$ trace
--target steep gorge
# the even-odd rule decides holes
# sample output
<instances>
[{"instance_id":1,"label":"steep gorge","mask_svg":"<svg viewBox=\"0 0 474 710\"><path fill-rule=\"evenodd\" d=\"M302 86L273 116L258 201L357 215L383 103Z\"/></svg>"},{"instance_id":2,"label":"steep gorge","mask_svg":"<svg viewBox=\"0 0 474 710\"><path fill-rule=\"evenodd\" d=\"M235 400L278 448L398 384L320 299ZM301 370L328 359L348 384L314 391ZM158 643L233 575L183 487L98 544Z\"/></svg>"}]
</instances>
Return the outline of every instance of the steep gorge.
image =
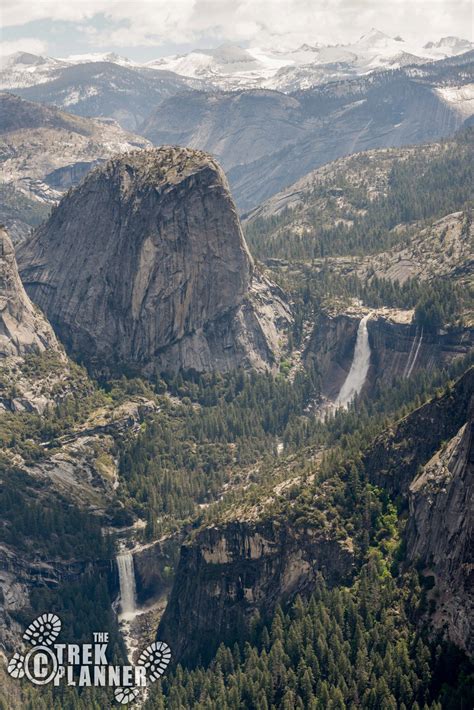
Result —
<instances>
[{"instance_id":1,"label":"steep gorge","mask_svg":"<svg viewBox=\"0 0 474 710\"><path fill-rule=\"evenodd\" d=\"M347 584L360 561L350 539L345 539L341 529L337 532L327 523L321 526L309 523L305 516L291 514L291 495L284 516L261 513L256 515L237 511L197 531L184 543L169 602L158 630L158 638L173 642L177 660L192 664L208 660L219 643L246 637L254 619L270 617L278 603L286 604L299 593L305 595L311 592L318 574L322 574L329 585ZM469 543L472 526L469 498L472 485L472 452L468 446L471 424L466 425L474 381L474 372L472 368L441 397L436 397L383 432L363 452L362 465L369 482L386 490L390 497L406 509L410 497L410 510L407 539L407 560L414 562L421 558L429 569L433 566L440 589L446 591L453 580L462 577L464 590L443 620L447 621L451 638L467 647L465 618L472 603L467 583L472 573ZM443 450L445 440L456 437L455 442L448 445L448 452L458 451L454 458L441 454L451 473L444 468L433 489L431 459ZM325 483L314 488L313 506L324 495ZM421 466L426 466L421 480L414 478ZM457 540L456 544L448 555L447 546L449 540ZM439 524L450 529L446 537L439 532ZM456 619L456 610L464 610Z\"/></svg>"}]
</instances>

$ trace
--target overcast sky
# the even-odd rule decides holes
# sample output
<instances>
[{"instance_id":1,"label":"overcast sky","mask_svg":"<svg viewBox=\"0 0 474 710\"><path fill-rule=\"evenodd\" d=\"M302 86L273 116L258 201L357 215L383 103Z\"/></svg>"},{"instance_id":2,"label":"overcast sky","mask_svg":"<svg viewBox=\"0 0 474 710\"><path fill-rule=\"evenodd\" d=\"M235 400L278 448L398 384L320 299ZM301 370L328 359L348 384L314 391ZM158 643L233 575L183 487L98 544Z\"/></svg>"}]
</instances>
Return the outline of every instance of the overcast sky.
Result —
<instances>
[{"instance_id":1,"label":"overcast sky","mask_svg":"<svg viewBox=\"0 0 474 710\"><path fill-rule=\"evenodd\" d=\"M229 41L243 45L294 46L306 42L334 43L351 41L374 26L392 36L400 35L408 41L436 39L442 36L455 35L472 39L472 0L168 0L10 0L0 0L2 27L0 51L5 54L20 50L59 56L83 52L114 51L136 60L145 60L171 53L188 51L196 47L214 46Z\"/></svg>"}]
</instances>

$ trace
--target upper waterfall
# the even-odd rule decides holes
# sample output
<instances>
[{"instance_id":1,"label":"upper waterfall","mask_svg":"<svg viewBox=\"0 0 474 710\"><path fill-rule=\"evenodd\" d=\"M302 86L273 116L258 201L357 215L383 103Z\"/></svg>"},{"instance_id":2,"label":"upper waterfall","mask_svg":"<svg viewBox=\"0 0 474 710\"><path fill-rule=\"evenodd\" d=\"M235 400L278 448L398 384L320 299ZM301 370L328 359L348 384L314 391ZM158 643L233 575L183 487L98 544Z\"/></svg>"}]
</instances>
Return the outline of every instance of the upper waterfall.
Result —
<instances>
[{"instance_id":1,"label":"upper waterfall","mask_svg":"<svg viewBox=\"0 0 474 710\"><path fill-rule=\"evenodd\" d=\"M346 408L356 395L360 393L365 382L369 368L371 355L367 324L371 315L370 313L361 319L358 329L354 354L350 370L335 402L336 407L342 407Z\"/></svg>"},{"instance_id":2,"label":"upper waterfall","mask_svg":"<svg viewBox=\"0 0 474 710\"><path fill-rule=\"evenodd\" d=\"M117 555L117 563L119 575L121 606L121 617L124 618L136 614L136 591L135 574L133 556L130 552L123 552Z\"/></svg>"}]
</instances>

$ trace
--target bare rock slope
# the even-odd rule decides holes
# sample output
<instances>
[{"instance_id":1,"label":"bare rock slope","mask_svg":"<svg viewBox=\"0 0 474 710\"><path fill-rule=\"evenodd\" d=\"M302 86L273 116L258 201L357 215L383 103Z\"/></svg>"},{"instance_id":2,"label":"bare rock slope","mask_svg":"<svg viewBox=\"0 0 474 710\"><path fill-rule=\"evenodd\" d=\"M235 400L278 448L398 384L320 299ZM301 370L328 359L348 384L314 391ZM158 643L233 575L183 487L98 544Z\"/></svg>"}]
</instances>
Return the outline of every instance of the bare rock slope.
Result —
<instances>
[{"instance_id":1,"label":"bare rock slope","mask_svg":"<svg viewBox=\"0 0 474 710\"><path fill-rule=\"evenodd\" d=\"M446 628L451 640L470 654L474 656L474 596L473 592L474 562L473 546L474 460L474 399L471 403L468 420L453 438L436 453L410 485L409 493L410 513L408 529L408 550L411 561L421 564L424 575L434 581L433 598L435 602L433 621L436 628Z\"/></svg>"},{"instance_id":2,"label":"bare rock slope","mask_svg":"<svg viewBox=\"0 0 474 710\"><path fill-rule=\"evenodd\" d=\"M68 389L69 366L65 353L48 321L38 308L33 304L25 291L19 275L13 246L7 231L0 225L0 415L6 411L24 411L43 412L48 405L54 404L57 398L61 398Z\"/></svg>"},{"instance_id":3,"label":"bare rock slope","mask_svg":"<svg viewBox=\"0 0 474 710\"><path fill-rule=\"evenodd\" d=\"M12 356L23 356L28 354L42 352L47 349L59 350L59 346L53 331L50 325L39 311L31 302L25 291L19 276L13 245L5 229L0 226L0 358L6 358Z\"/></svg>"},{"instance_id":4,"label":"bare rock slope","mask_svg":"<svg viewBox=\"0 0 474 710\"><path fill-rule=\"evenodd\" d=\"M92 167L111 158L115 154L149 146L147 140L124 131L115 121L78 117L44 105L24 100L7 93L0 93L0 163L1 167L0 190L0 219L7 227L14 243L22 241L29 233L32 227L39 225L48 215L51 206L57 203L65 191L71 186L77 184Z\"/></svg>"},{"instance_id":5,"label":"bare rock slope","mask_svg":"<svg viewBox=\"0 0 474 710\"><path fill-rule=\"evenodd\" d=\"M22 278L31 297L45 311L68 349L97 371L117 371L124 367L143 372L190 369L197 371L224 370L241 367L271 368L277 361L285 327L290 317L279 290L257 273L243 237L238 217L222 169L207 155L195 150L165 147L160 149L136 152L115 159L90 173L81 185L65 197L49 219L19 251Z\"/></svg>"}]
</instances>

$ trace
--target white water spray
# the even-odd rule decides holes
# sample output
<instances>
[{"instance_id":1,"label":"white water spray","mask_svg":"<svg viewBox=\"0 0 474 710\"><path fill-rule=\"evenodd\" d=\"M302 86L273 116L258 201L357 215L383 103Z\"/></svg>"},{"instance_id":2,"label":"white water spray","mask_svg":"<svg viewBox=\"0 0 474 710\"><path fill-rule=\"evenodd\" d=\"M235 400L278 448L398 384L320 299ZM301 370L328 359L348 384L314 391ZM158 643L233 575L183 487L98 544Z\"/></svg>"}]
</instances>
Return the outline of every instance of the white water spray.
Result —
<instances>
[{"instance_id":1,"label":"white water spray","mask_svg":"<svg viewBox=\"0 0 474 710\"><path fill-rule=\"evenodd\" d=\"M117 563L119 575L121 610L120 618L125 619L130 618L136 615L136 591L135 574L133 556L130 552L123 552L117 555Z\"/></svg>"},{"instance_id":2,"label":"white water spray","mask_svg":"<svg viewBox=\"0 0 474 710\"><path fill-rule=\"evenodd\" d=\"M370 349L367 322L372 314L368 314L362 318L359 324L353 359L350 370L335 402L335 407L342 407L346 408L354 398L361 391L366 379L370 364Z\"/></svg>"}]
</instances>

